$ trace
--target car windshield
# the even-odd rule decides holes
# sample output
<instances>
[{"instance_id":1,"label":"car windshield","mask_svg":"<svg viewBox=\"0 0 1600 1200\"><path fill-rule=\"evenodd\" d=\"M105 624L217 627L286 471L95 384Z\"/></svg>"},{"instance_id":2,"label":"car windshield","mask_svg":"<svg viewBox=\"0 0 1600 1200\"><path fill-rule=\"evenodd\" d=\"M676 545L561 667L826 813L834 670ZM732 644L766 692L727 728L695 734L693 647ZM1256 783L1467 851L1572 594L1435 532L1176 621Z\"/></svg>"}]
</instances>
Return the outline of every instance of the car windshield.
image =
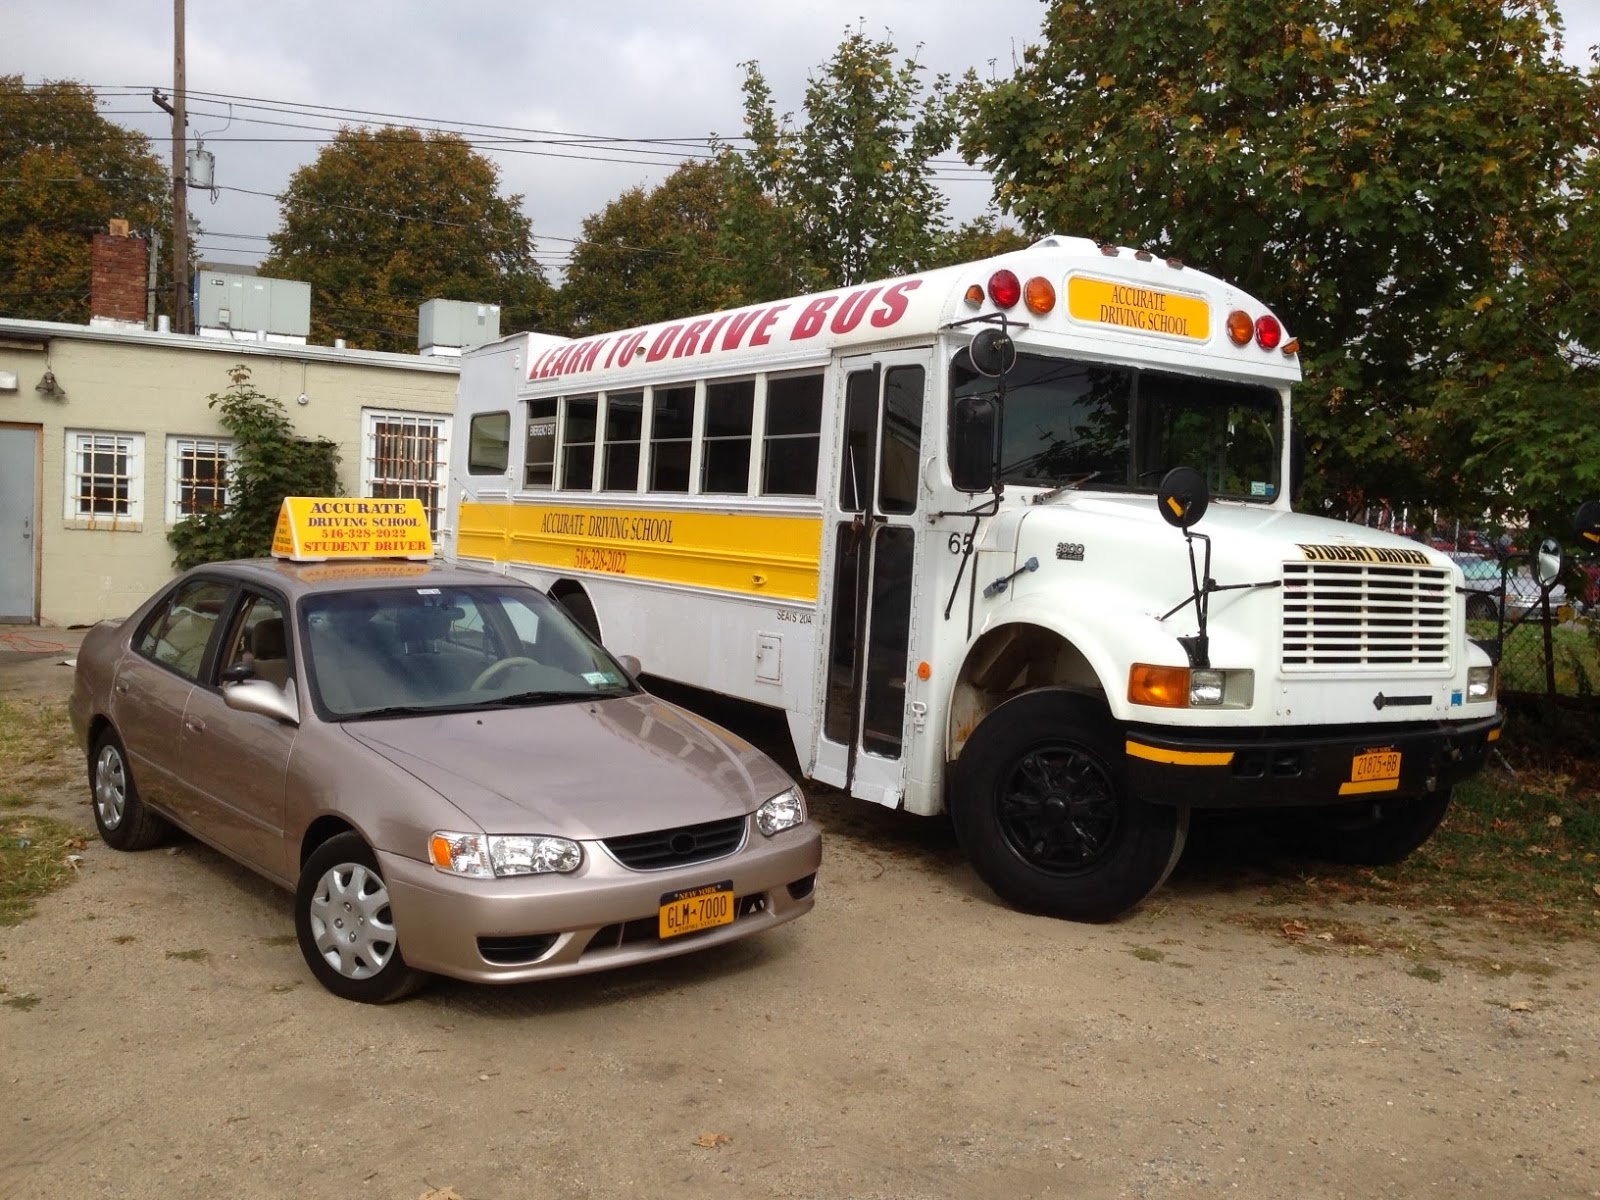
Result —
<instances>
[{"instance_id":1,"label":"car windshield","mask_svg":"<svg viewBox=\"0 0 1600 1200\"><path fill-rule=\"evenodd\" d=\"M300 617L308 654L310 681L318 708L336 720L559 703L630 693L635 689L623 668L544 594L532 588L507 585L460 585L341 591L310 595L300 604Z\"/></svg>"},{"instance_id":2,"label":"car windshield","mask_svg":"<svg viewBox=\"0 0 1600 1200\"><path fill-rule=\"evenodd\" d=\"M1055 487L1083 481L1099 489L1155 492L1167 471L1182 464L1204 474L1213 495L1266 502L1274 499L1280 488L1281 407L1278 392L1268 387L1021 353L1006 376L1001 459L1001 481L1020 486ZM997 381L976 373L964 348L951 363L951 399L994 394Z\"/></svg>"}]
</instances>

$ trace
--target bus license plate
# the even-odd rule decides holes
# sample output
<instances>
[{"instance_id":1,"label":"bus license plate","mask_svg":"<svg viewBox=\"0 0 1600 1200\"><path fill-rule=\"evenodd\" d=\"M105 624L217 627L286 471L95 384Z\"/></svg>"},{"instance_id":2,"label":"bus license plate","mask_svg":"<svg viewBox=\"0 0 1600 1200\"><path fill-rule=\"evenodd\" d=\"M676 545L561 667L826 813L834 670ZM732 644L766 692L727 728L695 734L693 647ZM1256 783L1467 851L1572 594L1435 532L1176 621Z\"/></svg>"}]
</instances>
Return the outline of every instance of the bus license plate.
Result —
<instances>
[{"instance_id":1,"label":"bus license plate","mask_svg":"<svg viewBox=\"0 0 1600 1200\"><path fill-rule=\"evenodd\" d=\"M727 880L718 883L669 893L661 897L659 912L659 937L665 939L731 923L734 919L735 900L732 881Z\"/></svg>"},{"instance_id":2,"label":"bus license plate","mask_svg":"<svg viewBox=\"0 0 1600 1200\"><path fill-rule=\"evenodd\" d=\"M1355 783L1386 781L1398 781L1400 775L1401 753L1393 750L1375 750L1356 755L1352 759L1351 781Z\"/></svg>"}]
</instances>

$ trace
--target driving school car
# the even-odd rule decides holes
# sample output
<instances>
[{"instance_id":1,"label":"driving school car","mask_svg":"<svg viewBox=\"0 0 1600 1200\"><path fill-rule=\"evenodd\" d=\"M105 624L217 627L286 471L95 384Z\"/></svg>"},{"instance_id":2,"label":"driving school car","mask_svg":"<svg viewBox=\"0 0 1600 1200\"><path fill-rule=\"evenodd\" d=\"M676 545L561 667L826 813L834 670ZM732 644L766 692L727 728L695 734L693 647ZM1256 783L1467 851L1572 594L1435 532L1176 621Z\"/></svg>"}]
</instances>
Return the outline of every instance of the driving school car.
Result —
<instances>
[{"instance_id":1,"label":"driving school car","mask_svg":"<svg viewBox=\"0 0 1600 1200\"><path fill-rule=\"evenodd\" d=\"M688 952L770 929L810 910L821 845L798 787L769 757L730 733L642 691L628 671L538 589L490 572L421 561L431 551L418 502L340 501L339 525L313 524L324 501L288 499L271 559L212 564L184 573L123 622L97 625L80 649L70 714L88 763L95 823L107 845L127 851L152 847L175 825L293 892L297 940L313 974L345 999L383 1003L411 993L430 972L479 982L510 982L596 971ZM390 515L357 511L397 503L413 531L395 541ZM410 559L367 559L372 545L404 548Z\"/></svg>"}]
</instances>

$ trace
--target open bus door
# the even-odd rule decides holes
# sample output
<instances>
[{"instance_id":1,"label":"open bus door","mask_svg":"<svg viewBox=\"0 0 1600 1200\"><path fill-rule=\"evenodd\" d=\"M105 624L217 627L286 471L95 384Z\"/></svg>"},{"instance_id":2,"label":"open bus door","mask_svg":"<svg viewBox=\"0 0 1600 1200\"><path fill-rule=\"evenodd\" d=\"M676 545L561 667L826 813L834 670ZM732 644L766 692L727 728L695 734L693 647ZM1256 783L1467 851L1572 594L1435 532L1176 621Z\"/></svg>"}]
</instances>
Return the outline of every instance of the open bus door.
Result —
<instances>
[{"instance_id":1,"label":"open bus door","mask_svg":"<svg viewBox=\"0 0 1600 1200\"><path fill-rule=\"evenodd\" d=\"M906 680L913 667L910 657L917 559L917 533L924 407L931 359L928 350L911 350L842 359L843 396L836 471L824 484L826 517L822 551L823 590L819 606L823 716L817 732L812 776L875 803L898 807L905 787Z\"/></svg>"}]
</instances>

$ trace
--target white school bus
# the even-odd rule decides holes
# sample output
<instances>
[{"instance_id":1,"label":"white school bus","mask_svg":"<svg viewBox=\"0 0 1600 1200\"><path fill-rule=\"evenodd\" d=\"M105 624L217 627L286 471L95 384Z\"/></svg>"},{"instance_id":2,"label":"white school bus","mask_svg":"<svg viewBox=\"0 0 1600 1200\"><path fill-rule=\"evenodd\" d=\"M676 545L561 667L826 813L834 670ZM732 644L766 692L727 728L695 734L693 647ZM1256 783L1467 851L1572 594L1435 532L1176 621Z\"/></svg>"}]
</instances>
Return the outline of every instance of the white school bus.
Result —
<instances>
[{"instance_id":1,"label":"white school bus","mask_svg":"<svg viewBox=\"0 0 1600 1200\"><path fill-rule=\"evenodd\" d=\"M516 334L463 357L443 553L526 577L549 590L615 652L637 656L648 673L783 710L804 774L870 802L931 815L948 809L977 873L1007 901L1030 910L1092 921L1121 913L1158 887L1177 859L1196 807L1283 809L1319 855L1360 862L1392 862L1422 844L1443 817L1454 784L1480 767L1499 728L1491 658L1467 637L1460 573L1446 557L1412 541L1292 511L1291 386L1300 378L1296 344L1260 301L1182 264L1074 238L1050 237L1027 249L968 265L581 339Z\"/></svg>"}]
</instances>

